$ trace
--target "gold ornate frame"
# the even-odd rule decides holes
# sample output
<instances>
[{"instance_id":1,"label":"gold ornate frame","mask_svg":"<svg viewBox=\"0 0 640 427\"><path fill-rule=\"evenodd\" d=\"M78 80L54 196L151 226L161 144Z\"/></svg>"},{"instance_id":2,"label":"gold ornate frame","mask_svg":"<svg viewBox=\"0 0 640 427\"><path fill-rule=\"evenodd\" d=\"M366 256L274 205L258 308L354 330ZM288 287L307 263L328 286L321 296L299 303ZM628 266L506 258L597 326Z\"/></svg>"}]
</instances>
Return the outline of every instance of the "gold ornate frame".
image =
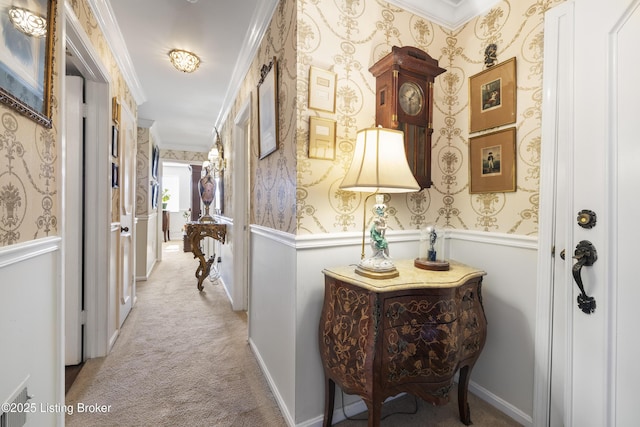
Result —
<instances>
[{"instance_id":1,"label":"gold ornate frame","mask_svg":"<svg viewBox=\"0 0 640 427\"><path fill-rule=\"evenodd\" d=\"M512 192L516 191L516 127L505 129L471 138L469 145L470 193Z\"/></svg>"},{"instance_id":2,"label":"gold ornate frame","mask_svg":"<svg viewBox=\"0 0 640 427\"><path fill-rule=\"evenodd\" d=\"M38 0L33 4L37 5L37 10L22 8L17 8L17 16L31 15L30 21L36 21L47 26L43 36L29 35L25 27L21 27L16 20L14 24L10 18L0 20L0 88L0 101L27 117L46 128L52 128L52 111L53 59L56 12L56 0Z\"/></svg>"},{"instance_id":3,"label":"gold ornate frame","mask_svg":"<svg viewBox=\"0 0 640 427\"><path fill-rule=\"evenodd\" d=\"M515 57L491 67L469 78L469 104L470 120L469 131L472 133L516 122L516 95L517 91L516 80L516 59Z\"/></svg>"}]
</instances>

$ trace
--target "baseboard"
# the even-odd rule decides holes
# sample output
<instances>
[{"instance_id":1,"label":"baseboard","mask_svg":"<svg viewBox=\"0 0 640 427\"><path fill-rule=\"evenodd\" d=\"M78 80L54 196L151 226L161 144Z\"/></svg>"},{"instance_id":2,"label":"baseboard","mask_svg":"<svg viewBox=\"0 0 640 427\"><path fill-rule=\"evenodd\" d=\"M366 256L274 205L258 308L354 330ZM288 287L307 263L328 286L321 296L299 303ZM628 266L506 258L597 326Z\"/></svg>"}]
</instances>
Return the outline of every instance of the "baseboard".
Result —
<instances>
[{"instance_id":1,"label":"baseboard","mask_svg":"<svg viewBox=\"0 0 640 427\"><path fill-rule=\"evenodd\" d=\"M157 259L155 259L148 270L144 276L136 276L135 280L138 281L147 281L151 274L157 262Z\"/></svg>"},{"instance_id":2,"label":"baseboard","mask_svg":"<svg viewBox=\"0 0 640 427\"><path fill-rule=\"evenodd\" d=\"M287 406L284 400L280 394L277 387L265 365L264 361L261 356L251 337L248 340L251 349L257 361L259 366L269 385L269 387L274 396L282 414L288 426L295 427L295 423Z\"/></svg>"},{"instance_id":3,"label":"baseboard","mask_svg":"<svg viewBox=\"0 0 640 427\"><path fill-rule=\"evenodd\" d=\"M531 416L492 393L470 380L469 385L469 391L501 412L505 414L524 426L529 427L533 427L533 420Z\"/></svg>"}]
</instances>

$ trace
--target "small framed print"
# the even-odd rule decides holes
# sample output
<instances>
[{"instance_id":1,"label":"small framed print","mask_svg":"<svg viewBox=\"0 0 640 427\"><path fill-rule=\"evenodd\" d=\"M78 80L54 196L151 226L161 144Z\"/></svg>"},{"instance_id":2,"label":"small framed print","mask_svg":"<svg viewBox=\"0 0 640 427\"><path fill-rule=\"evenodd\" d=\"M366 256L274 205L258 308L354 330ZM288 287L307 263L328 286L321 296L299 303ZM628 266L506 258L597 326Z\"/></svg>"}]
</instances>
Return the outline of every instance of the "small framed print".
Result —
<instances>
[{"instance_id":1,"label":"small framed print","mask_svg":"<svg viewBox=\"0 0 640 427\"><path fill-rule=\"evenodd\" d=\"M309 108L316 110L330 112L335 112L336 86L337 75L334 72L311 66L309 73L309 90L308 103Z\"/></svg>"},{"instance_id":2,"label":"small framed print","mask_svg":"<svg viewBox=\"0 0 640 427\"><path fill-rule=\"evenodd\" d=\"M470 133L484 130L507 124L516 123L516 59L515 57L491 67L469 78L470 126Z\"/></svg>"},{"instance_id":3,"label":"small framed print","mask_svg":"<svg viewBox=\"0 0 640 427\"><path fill-rule=\"evenodd\" d=\"M309 158L328 160L333 160L335 156L336 120L316 117L310 117L309 124Z\"/></svg>"},{"instance_id":4,"label":"small framed print","mask_svg":"<svg viewBox=\"0 0 640 427\"><path fill-rule=\"evenodd\" d=\"M119 145L118 144L119 140L118 139L118 127L116 126L112 126L112 130L111 149L111 153L113 157L117 158L118 156L118 149Z\"/></svg>"},{"instance_id":5,"label":"small framed print","mask_svg":"<svg viewBox=\"0 0 640 427\"><path fill-rule=\"evenodd\" d=\"M469 142L470 186L470 193L516 192L516 127L506 129L471 138Z\"/></svg>"},{"instance_id":6,"label":"small framed print","mask_svg":"<svg viewBox=\"0 0 640 427\"><path fill-rule=\"evenodd\" d=\"M112 100L112 120L114 124L118 125L120 121L120 109L121 107L117 97L113 97Z\"/></svg>"},{"instance_id":7,"label":"small framed print","mask_svg":"<svg viewBox=\"0 0 640 427\"><path fill-rule=\"evenodd\" d=\"M113 162L112 163L112 173L111 180L112 188L118 188L119 186L119 168L117 164Z\"/></svg>"}]
</instances>

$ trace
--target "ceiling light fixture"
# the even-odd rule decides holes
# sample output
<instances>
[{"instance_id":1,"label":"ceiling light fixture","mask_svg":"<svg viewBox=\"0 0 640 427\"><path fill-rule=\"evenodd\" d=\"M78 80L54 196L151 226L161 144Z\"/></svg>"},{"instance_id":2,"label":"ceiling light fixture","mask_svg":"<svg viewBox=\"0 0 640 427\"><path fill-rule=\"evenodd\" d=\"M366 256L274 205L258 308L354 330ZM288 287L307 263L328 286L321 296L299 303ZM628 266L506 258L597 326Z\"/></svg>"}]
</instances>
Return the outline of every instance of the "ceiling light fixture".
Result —
<instances>
[{"instance_id":1,"label":"ceiling light fixture","mask_svg":"<svg viewBox=\"0 0 640 427\"><path fill-rule=\"evenodd\" d=\"M40 38L45 36L47 31L47 23L45 18L30 11L29 10L17 7L12 7L8 13L12 24L20 31L27 35Z\"/></svg>"},{"instance_id":2,"label":"ceiling light fixture","mask_svg":"<svg viewBox=\"0 0 640 427\"><path fill-rule=\"evenodd\" d=\"M199 66L200 62L200 58L195 54L191 52L185 50L177 49L173 49L168 54L172 63L176 69L183 72L188 73L194 72Z\"/></svg>"}]
</instances>

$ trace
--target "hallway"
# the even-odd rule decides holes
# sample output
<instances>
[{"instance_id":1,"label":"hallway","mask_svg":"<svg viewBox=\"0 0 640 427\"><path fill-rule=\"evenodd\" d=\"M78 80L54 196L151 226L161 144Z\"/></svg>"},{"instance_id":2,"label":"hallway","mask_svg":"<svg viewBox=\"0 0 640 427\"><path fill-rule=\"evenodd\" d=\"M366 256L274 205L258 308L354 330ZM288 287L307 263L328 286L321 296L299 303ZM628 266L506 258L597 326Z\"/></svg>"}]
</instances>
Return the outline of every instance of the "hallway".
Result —
<instances>
[{"instance_id":1,"label":"hallway","mask_svg":"<svg viewBox=\"0 0 640 427\"><path fill-rule=\"evenodd\" d=\"M66 426L259 426L286 426L281 414L247 342L247 313L232 311L222 286L205 281L203 293L198 292L194 275L196 264L192 254L183 252L179 241L163 243L163 261L157 264L148 281L138 282L137 303L125 323L111 353L105 358L88 360L66 396L66 406L76 409L72 415L67 411ZM106 405L106 413L78 413L78 403L90 405Z\"/></svg>"}]
</instances>

